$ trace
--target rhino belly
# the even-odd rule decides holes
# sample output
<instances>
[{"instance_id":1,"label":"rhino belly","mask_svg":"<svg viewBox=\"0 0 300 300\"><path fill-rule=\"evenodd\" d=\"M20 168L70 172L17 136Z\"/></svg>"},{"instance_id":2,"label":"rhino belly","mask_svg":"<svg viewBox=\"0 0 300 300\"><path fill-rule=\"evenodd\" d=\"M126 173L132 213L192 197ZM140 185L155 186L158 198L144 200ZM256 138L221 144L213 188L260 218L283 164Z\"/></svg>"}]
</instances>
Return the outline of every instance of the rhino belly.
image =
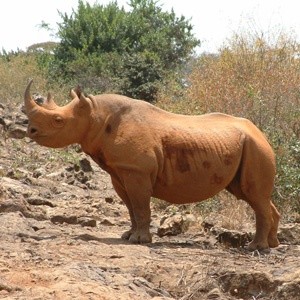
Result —
<instances>
[{"instance_id":1,"label":"rhino belly","mask_svg":"<svg viewBox=\"0 0 300 300\"><path fill-rule=\"evenodd\" d=\"M218 172L212 172L214 173L200 174L192 174L191 173L189 177L187 173L184 178L181 173L178 177L174 176L171 180L167 181L163 178L159 178L156 183L153 190L153 196L160 199L173 203L179 204L188 203L198 202L209 198L215 195L219 192L227 187L231 181L235 174L230 172L226 174Z\"/></svg>"}]
</instances>

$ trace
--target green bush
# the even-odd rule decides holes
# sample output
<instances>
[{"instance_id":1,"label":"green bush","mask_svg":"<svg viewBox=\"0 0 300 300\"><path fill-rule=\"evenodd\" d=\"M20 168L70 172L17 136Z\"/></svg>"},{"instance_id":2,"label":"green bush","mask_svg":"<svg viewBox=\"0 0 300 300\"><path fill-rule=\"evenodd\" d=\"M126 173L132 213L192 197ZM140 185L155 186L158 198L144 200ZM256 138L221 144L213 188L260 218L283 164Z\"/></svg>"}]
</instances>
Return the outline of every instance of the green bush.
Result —
<instances>
[{"instance_id":1,"label":"green bush","mask_svg":"<svg viewBox=\"0 0 300 300\"><path fill-rule=\"evenodd\" d=\"M277 201L280 205L284 207L288 207L292 210L300 213L300 139L295 135L293 135L288 139L285 137L273 139L273 144L275 148L277 155L277 174L275 186L275 197Z\"/></svg>"},{"instance_id":2,"label":"green bush","mask_svg":"<svg viewBox=\"0 0 300 300\"><path fill-rule=\"evenodd\" d=\"M126 95L151 101L156 97L159 83L165 78L167 73L174 72L179 69L192 53L194 48L200 42L192 35L192 27L184 17L177 18L174 12L165 12L158 6L156 1L150 0L132 0L128 2L132 10L128 12L118 7L117 2L112 2L105 6L97 4L93 5L79 1L77 11L73 11L72 15L61 14L62 21L59 25L58 37L61 41L54 51L54 58L49 65L49 74L51 78L62 78L68 82L76 82L95 93L110 91L122 93Z\"/></svg>"}]
</instances>

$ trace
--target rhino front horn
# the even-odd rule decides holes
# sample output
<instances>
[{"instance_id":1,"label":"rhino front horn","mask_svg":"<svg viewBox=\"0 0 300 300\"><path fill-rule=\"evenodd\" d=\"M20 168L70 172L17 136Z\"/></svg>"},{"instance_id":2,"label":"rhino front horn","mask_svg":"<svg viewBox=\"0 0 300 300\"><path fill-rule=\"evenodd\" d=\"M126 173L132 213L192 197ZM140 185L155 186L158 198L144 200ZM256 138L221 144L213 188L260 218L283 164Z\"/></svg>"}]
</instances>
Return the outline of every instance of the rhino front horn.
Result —
<instances>
[{"instance_id":1,"label":"rhino front horn","mask_svg":"<svg viewBox=\"0 0 300 300\"><path fill-rule=\"evenodd\" d=\"M26 113L27 113L33 109L33 108L37 106L37 105L32 98L30 92L30 88L33 82L33 79L31 79L28 84L25 91L24 97L24 101Z\"/></svg>"}]
</instances>

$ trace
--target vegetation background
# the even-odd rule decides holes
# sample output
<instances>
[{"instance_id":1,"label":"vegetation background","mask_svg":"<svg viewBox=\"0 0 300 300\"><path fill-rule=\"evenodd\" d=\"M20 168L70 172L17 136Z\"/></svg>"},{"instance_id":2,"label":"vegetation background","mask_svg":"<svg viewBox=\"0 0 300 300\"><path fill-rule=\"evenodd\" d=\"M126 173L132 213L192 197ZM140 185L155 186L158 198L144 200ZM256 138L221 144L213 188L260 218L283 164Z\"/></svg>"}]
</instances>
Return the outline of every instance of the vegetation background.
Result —
<instances>
[{"instance_id":1,"label":"vegetation background","mask_svg":"<svg viewBox=\"0 0 300 300\"><path fill-rule=\"evenodd\" d=\"M196 54L193 49L201 43L192 35L192 24L182 16L178 17L172 12L164 12L155 0L130 0L131 11L126 12L113 2L106 6L100 5L91 6L82 1L78 1L78 9L69 16L61 13L62 20L57 34L62 42L31 45L26 51L7 52L3 49L0 55L0 102L15 104L22 102L24 89L30 77L35 79L35 90L42 94L52 91L60 104L66 103L69 90L78 84L83 86L86 92L95 93L114 92L149 101L162 108L176 113L189 114L200 114L217 111L247 118L254 122L267 136L276 153L277 161L277 175L273 198L285 218L291 220L300 214L300 46L294 37L285 32L263 32L252 30L236 33L215 53ZM224 205L223 201L229 195L221 195L211 202L197 205L202 210L217 210Z\"/></svg>"}]
</instances>

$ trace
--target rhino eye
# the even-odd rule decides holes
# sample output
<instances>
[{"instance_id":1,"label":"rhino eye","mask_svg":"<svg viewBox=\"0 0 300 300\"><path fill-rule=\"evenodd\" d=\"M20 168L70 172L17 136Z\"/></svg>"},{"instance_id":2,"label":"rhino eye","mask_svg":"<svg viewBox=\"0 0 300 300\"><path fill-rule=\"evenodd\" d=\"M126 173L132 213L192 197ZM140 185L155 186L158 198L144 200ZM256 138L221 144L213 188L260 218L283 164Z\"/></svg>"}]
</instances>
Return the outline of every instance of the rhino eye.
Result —
<instances>
[{"instance_id":1,"label":"rhino eye","mask_svg":"<svg viewBox=\"0 0 300 300\"><path fill-rule=\"evenodd\" d=\"M63 118L61 116L57 115L56 114L53 118L53 125L56 127L62 127L64 124L65 123Z\"/></svg>"}]
</instances>

